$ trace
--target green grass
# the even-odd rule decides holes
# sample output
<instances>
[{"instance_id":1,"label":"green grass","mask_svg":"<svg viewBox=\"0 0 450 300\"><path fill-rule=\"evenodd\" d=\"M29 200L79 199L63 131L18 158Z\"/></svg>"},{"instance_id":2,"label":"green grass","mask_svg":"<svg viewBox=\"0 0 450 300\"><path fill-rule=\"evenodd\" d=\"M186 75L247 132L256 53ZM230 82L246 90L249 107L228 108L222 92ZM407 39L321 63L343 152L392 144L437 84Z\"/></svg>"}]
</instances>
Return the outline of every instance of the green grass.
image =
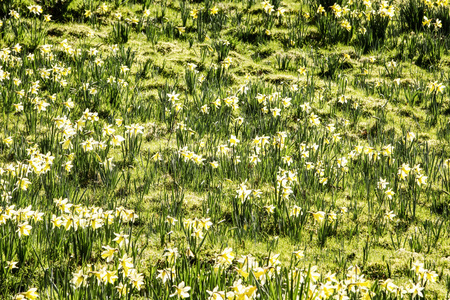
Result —
<instances>
[{"instance_id":1,"label":"green grass","mask_svg":"<svg viewBox=\"0 0 450 300\"><path fill-rule=\"evenodd\" d=\"M363 2L339 1L340 7L349 9L337 18L327 1L218 2L190 1L104 2L108 9L101 12L102 1L41 2L43 12L35 17L27 7L34 4L26 1L4 1L0 6L0 112L0 298L35 299L33 287L42 299L169 299L183 281L192 299L267 299L399 299L403 290L406 299L418 299L412 285L421 286L424 299L447 299L450 285L449 268L450 123L449 4L406 0L381 9L381 1L371 4L376 13L370 19L359 14L368 10ZM412 168L403 180L398 173L404 163ZM128 235L129 242L120 245L113 240L120 234ZM134 124L141 127L134 136L126 131ZM68 209L56 204L55 199L67 199ZM176 248L179 254L175 261L166 255ZM422 25L423 15L432 20L429 27ZM381 178L390 183L382 190L378 186ZM115 146L109 144L120 135L124 140ZM283 16L276 16L278 6L286 9ZM290 212L295 206L302 209L296 217ZM174 269L176 276L157 275ZM271 15L264 10L269 4L275 6ZM65 103L70 97L75 105L69 109ZM52 14L52 22L43 21L45 14ZM15 19L9 11L16 10L21 18ZM17 233L28 224L31 232ZM8 262L17 262L16 268L8 269ZM293 254L300 249L304 255L301 259ZM350 31L340 25L348 19ZM37 111L38 104L48 105L45 110ZM389 188L394 192L391 200L385 192ZM255 258L244 261L240 259L247 254ZM336 283L326 277L336 273ZM327 14L316 12L321 4ZM442 22L442 28L436 27L436 18ZM382 15L395 9L392 17ZM108 254L106 245L116 249ZM49 52L42 45L53 45ZM198 9L196 19L190 13ZM424 264L415 270L414 263ZM172 226L169 216L177 220ZM387 284L391 278L396 287Z\"/></svg>"}]
</instances>

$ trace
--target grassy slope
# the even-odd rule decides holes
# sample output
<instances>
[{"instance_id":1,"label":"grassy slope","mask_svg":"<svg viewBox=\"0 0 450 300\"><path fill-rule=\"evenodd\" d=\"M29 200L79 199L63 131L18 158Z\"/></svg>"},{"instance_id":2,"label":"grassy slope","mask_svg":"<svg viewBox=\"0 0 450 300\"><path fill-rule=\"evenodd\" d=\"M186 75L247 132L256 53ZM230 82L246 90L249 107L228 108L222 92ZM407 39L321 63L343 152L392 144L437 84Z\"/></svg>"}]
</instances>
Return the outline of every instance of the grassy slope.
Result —
<instances>
[{"instance_id":1,"label":"grassy slope","mask_svg":"<svg viewBox=\"0 0 450 300\"><path fill-rule=\"evenodd\" d=\"M349 67L341 72L349 81L346 94L358 99L364 112L357 126L353 127L347 134L353 138L353 144L364 142L365 136L362 132L372 132L377 123L376 116L385 100L376 94L367 95L364 91L352 85L354 78L360 74L363 63L369 55L360 56L349 46L338 45L319 48L314 40L306 38L304 47L284 50L278 38L288 30L283 26L273 30L271 40L262 45L248 43L234 39L233 28L228 24L220 36L231 41L233 48L229 55L233 60L233 66L230 71L234 84L227 88L234 88L243 83L247 74L254 80L275 83L297 81L301 87L306 81L306 77L298 75L296 65L287 71L276 68L276 55L286 53L295 59L300 57L305 58L307 69L313 63L310 46L327 55L334 53L346 53L350 55ZM176 87L179 92L185 89L183 77L186 63L196 63L200 71L216 60L215 54L202 63L200 58L201 44L195 42L190 48L188 40L196 35L190 19L183 39L168 39L164 37L155 45L150 44L144 35L133 32L127 45L136 51L137 62L131 72L136 72L138 65L150 59L155 68L164 66L164 71L157 76L144 80L141 84L142 96L155 102L159 91L166 82L178 82ZM361 209L354 220L350 213L341 221L336 237L330 238L323 250L316 245L313 237L316 230L312 224L308 224L307 232L311 232L312 242L307 238L299 244L287 237L280 237L275 252L280 253L284 261L288 260L293 250L305 247L306 261L320 266L323 270L363 263L363 249L370 234L372 219L368 217L365 199L356 199ZM384 279L387 274L386 262L389 263L393 277L403 278L412 258L420 257L435 263L438 272L449 267L450 243L447 232L445 237L440 240L438 247L425 254L412 253L406 242L405 249L394 249L388 233L376 241L370 241L370 249L364 269L371 279ZM404 97L400 96L398 103L388 103L382 110L386 115L385 131L402 135L402 126L418 133L419 141L426 141L445 158L450 154L448 141L438 139L436 127L425 126L426 109L419 107L410 107L404 103ZM107 21L95 30L95 38L87 38L90 27L75 22L53 23L50 28L47 43L57 43L65 39L74 41L83 36L91 46L105 44L112 28ZM136 205L145 223L150 221L144 217L159 213L159 202L164 192L173 189L173 182L170 176L163 176L141 203L133 194L128 196L128 206ZM172 151L176 149L176 137L169 133L167 126L155 120L146 124L146 128L155 127L159 134L149 134L141 148L150 153ZM438 72L449 74L449 56L444 56L439 71L430 72L416 66L410 62L402 62L401 85L420 79L426 82L435 80ZM263 257L268 253L268 247L274 236L253 240L237 241L231 238L220 243L227 244L241 254L251 253ZM207 194L186 189L183 207L186 215L194 217L199 215ZM381 61L393 58L396 53L394 48L372 54L378 56L378 62L370 67L367 81L392 80L381 75L384 69ZM418 209L417 220L404 223L403 237L410 235L424 220L438 218L430 212L430 204L423 199ZM156 234L148 238L151 243L144 254L144 265L150 266L161 260L162 249L159 238ZM312 104L324 120L343 117L339 111L335 117L329 104ZM175 24L180 24L177 1L167 1L166 17ZM337 201L337 206L351 206L354 200L349 190L336 192L333 196ZM118 9L124 15L141 15L142 5L126 5ZM242 3L219 3L225 11L243 11ZM207 241L204 254L205 260L211 253L219 251L221 246ZM317 91L322 91L330 82L315 72ZM446 293L442 282L426 287L442 297ZM223 190L233 196L235 188L240 182L236 180L231 183L225 183ZM260 18L261 11L260 4L256 4L248 11L250 17ZM299 10L302 6L294 1L283 1L289 11ZM333 99L338 96L336 84L331 83L330 95ZM352 237L348 234L358 224L360 232ZM156 1L152 9L152 16L160 8ZM138 167L132 174L133 178L138 178L140 171ZM175 240L183 237L178 231L171 237ZM314 37L315 27L309 26L310 35ZM89 187L92 198L96 198L94 188ZM224 214L231 208L224 206ZM80 10L74 4L73 11Z\"/></svg>"}]
</instances>

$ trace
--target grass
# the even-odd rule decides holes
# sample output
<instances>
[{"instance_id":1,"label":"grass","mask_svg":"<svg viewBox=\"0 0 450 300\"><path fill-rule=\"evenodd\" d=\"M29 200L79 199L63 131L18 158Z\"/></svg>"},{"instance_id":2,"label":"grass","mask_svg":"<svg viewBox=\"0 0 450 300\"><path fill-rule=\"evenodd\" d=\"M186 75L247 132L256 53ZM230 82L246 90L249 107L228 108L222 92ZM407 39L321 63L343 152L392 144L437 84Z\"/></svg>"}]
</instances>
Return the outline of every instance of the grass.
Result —
<instances>
[{"instance_id":1,"label":"grass","mask_svg":"<svg viewBox=\"0 0 450 300\"><path fill-rule=\"evenodd\" d=\"M340 1L336 4L319 0L311 2L279 1L201 1L77 1L59 2L5 1L0 7L0 108L2 115L0 119L0 294L2 299L163 299L175 298L212 299L448 299L450 283L449 264L450 126L449 3L406 0L397 3Z\"/></svg>"}]
</instances>

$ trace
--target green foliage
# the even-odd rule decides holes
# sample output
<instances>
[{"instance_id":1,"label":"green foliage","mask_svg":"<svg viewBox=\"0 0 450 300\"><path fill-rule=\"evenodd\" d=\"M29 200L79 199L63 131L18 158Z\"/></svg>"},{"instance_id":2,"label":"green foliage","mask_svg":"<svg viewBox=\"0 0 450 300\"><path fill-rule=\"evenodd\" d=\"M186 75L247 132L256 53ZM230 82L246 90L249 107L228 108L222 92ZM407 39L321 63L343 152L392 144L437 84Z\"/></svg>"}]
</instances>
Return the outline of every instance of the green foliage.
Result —
<instances>
[{"instance_id":1,"label":"green foliage","mask_svg":"<svg viewBox=\"0 0 450 300\"><path fill-rule=\"evenodd\" d=\"M358 32L355 37L354 42L355 48L366 54L371 51L375 51L380 49L383 45L386 38L386 32L389 25L389 18L384 16L378 15L373 15L368 21L368 22L360 24L361 27L358 28Z\"/></svg>"},{"instance_id":2,"label":"green foliage","mask_svg":"<svg viewBox=\"0 0 450 300\"><path fill-rule=\"evenodd\" d=\"M402 30L409 33L410 31L418 32L423 29L422 22L424 19L426 8L425 1L419 0L407 0L402 2L403 3L399 6L400 12L399 10L400 19L402 26Z\"/></svg>"},{"instance_id":3,"label":"green foliage","mask_svg":"<svg viewBox=\"0 0 450 300\"><path fill-rule=\"evenodd\" d=\"M130 35L131 27L126 22L118 21L113 24L113 28L111 33L110 34L110 38L112 43L115 43L124 44L128 42Z\"/></svg>"},{"instance_id":4,"label":"green foliage","mask_svg":"<svg viewBox=\"0 0 450 300\"><path fill-rule=\"evenodd\" d=\"M324 15L320 15L316 20L316 24L320 37L321 43L324 45L332 45L338 43L342 43L346 44L349 43L352 37L352 28L350 31L342 27L338 20L330 13Z\"/></svg>"},{"instance_id":5,"label":"green foliage","mask_svg":"<svg viewBox=\"0 0 450 300\"><path fill-rule=\"evenodd\" d=\"M36 291L42 299L168 299L188 297L194 299L353 299L446 298L450 281L445 258L449 249L450 131L448 5L410 0L401 3L338 1L239 1L235 2L199 1L46 1L38 3L3 1L0 5L0 116L0 298L33 298Z\"/></svg>"}]
</instances>

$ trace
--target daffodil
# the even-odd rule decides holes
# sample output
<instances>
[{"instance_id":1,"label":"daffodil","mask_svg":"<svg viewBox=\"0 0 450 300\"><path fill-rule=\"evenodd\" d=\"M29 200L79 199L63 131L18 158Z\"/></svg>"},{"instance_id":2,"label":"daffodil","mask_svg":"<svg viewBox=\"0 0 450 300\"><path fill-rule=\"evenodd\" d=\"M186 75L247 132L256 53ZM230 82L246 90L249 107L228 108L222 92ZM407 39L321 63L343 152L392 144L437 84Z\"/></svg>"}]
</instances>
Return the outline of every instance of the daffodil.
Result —
<instances>
[{"instance_id":1,"label":"daffodil","mask_svg":"<svg viewBox=\"0 0 450 300\"><path fill-rule=\"evenodd\" d=\"M169 280L171 280L175 279L176 275L175 270L171 268L166 268L168 269L158 270L157 269L158 275L155 277L161 279L163 283L165 283Z\"/></svg>"},{"instance_id":2,"label":"daffodil","mask_svg":"<svg viewBox=\"0 0 450 300\"><path fill-rule=\"evenodd\" d=\"M409 142L412 142L416 137L415 133L413 132L407 132L407 133L406 137Z\"/></svg>"},{"instance_id":3,"label":"daffodil","mask_svg":"<svg viewBox=\"0 0 450 300\"><path fill-rule=\"evenodd\" d=\"M10 272L13 269L19 268L17 266L18 262L14 261L6 261L7 265L6 267Z\"/></svg>"},{"instance_id":4,"label":"daffodil","mask_svg":"<svg viewBox=\"0 0 450 300\"><path fill-rule=\"evenodd\" d=\"M296 250L298 251L294 251L293 253L297 259L300 259L304 257L305 255L304 256L304 251L302 250Z\"/></svg>"},{"instance_id":5,"label":"daffodil","mask_svg":"<svg viewBox=\"0 0 450 300\"><path fill-rule=\"evenodd\" d=\"M322 211L317 211L319 212L313 212L312 214L314 218L317 222L322 222L324 220L326 213Z\"/></svg>"},{"instance_id":6,"label":"daffodil","mask_svg":"<svg viewBox=\"0 0 450 300\"><path fill-rule=\"evenodd\" d=\"M79 272L73 273L73 277L71 281L75 288L78 288L83 285L83 286L87 284L87 280L88 276L83 273L83 270L79 270Z\"/></svg>"},{"instance_id":7,"label":"daffodil","mask_svg":"<svg viewBox=\"0 0 450 300\"><path fill-rule=\"evenodd\" d=\"M142 273L138 273L138 272L134 270L134 272L130 272L132 273L127 277L130 279L131 285L139 291L142 287L144 284L144 277Z\"/></svg>"},{"instance_id":8,"label":"daffodil","mask_svg":"<svg viewBox=\"0 0 450 300\"><path fill-rule=\"evenodd\" d=\"M101 253L101 257L104 259L106 259L108 263L112 261L114 258L114 253L118 251L118 249L117 248L113 248L108 245L106 246L102 246L103 249L106 249Z\"/></svg>"},{"instance_id":9,"label":"daffodil","mask_svg":"<svg viewBox=\"0 0 450 300\"><path fill-rule=\"evenodd\" d=\"M185 285L184 281L183 281L177 285L174 285L175 291L174 293L170 294L170 297L178 296L176 297L182 299L190 297L188 291L192 288L190 287Z\"/></svg>"},{"instance_id":10,"label":"daffodil","mask_svg":"<svg viewBox=\"0 0 450 300\"><path fill-rule=\"evenodd\" d=\"M37 292L37 288L31 288L27 291L20 294L23 295L26 299L33 300L37 299L39 296L39 294Z\"/></svg>"},{"instance_id":11,"label":"daffodil","mask_svg":"<svg viewBox=\"0 0 450 300\"><path fill-rule=\"evenodd\" d=\"M422 289L423 291L424 287L422 287L420 282L418 282L415 284L411 283L409 290L408 288L408 293L411 294L412 294L412 298L415 298L415 296L423 297Z\"/></svg>"},{"instance_id":12,"label":"daffodil","mask_svg":"<svg viewBox=\"0 0 450 300\"><path fill-rule=\"evenodd\" d=\"M105 271L102 277L102 279L105 283L114 284L114 283L118 278L117 274L116 276L117 271L115 270L111 271L107 270L109 271Z\"/></svg>"},{"instance_id":13,"label":"daffodil","mask_svg":"<svg viewBox=\"0 0 450 300\"><path fill-rule=\"evenodd\" d=\"M235 145L236 145L241 141L235 137L237 136L231 135L230 139L229 140L230 145L234 146Z\"/></svg>"},{"instance_id":14,"label":"daffodil","mask_svg":"<svg viewBox=\"0 0 450 300\"><path fill-rule=\"evenodd\" d=\"M29 222L25 222L23 223L18 225L18 229L16 231L18 234L20 239L23 236L27 236L29 235L32 228L32 226L27 223Z\"/></svg>"},{"instance_id":15,"label":"daffodil","mask_svg":"<svg viewBox=\"0 0 450 300\"><path fill-rule=\"evenodd\" d=\"M231 265L235 257L234 253L232 248L225 248L217 257L217 263L221 265Z\"/></svg>"},{"instance_id":16,"label":"daffodil","mask_svg":"<svg viewBox=\"0 0 450 300\"><path fill-rule=\"evenodd\" d=\"M43 11L41 6L37 5L31 5L29 6L28 7L29 11L34 14L36 15L40 15Z\"/></svg>"},{"instance_id":17,"label":"daffodil","mask_svg":"<svg viewBox=\"0 0 450 300\"><path fill-rule=\"evenodd\" d=\"M123 258L119 258L119 269L122 269L124 272L125 276L127 276L130 274L130 270L134 267L132 260L132 257L127 257L129 256L125 253L122 257Z\"/></svg>"},{"instance_id":18,"label":"daffodil","mask_svg":"<svg viewBox=\"0 0 450 300\"><path fill-rule=\"evenodd\" d=\"M116 236L113 240L114 241L118 244L119 244L120 247L124 245L127 245L129 241L128 239L129 235L125 234L121 232L122 233L114 233L115 237Z\"/></svg>"},{"instance_id":19,"label":"daffodil","mask_svg":"<svg viewBox=\"0 0 450 300\"><path fill-rule=\"evenodd\" d=\"M395 215L393 211L388 211L390 212L386 212L385 217L386 220L393 221L396 215Z\"/></svg>"},{"instance_id":20,"label":"daffodil","mask_svg":"<svg viewBox=\"0 0 450 300\"><path fill-rule=\"evenodd\" d=\"M424 174L418 174L416 177L416 182L418 185L419 186L426 185L427 183L427 181L428 177L423 175Z\"/></svg>"},{"instance_id":21,"label":"daffodil","mask_svg":"<svg viewBox=\"0 0 450 300\"><path fill-rule=\"evenodd\" d=\"M212 15L216 15L218 12L219 11L217 7L215 6L211 8L210 9L210 14Z\"/></svg>"},{"instance_id":22,"label":"daffodil","mask_svg":"<svg viewBox=\"0 0 450 300\"><path fill-rule=\"evenodd\" d=\"M389 189L385 191L385 195L390 199L392 199L392 198L395 194L395 192L391 189Z\"/></svg>"}]
</instances>

